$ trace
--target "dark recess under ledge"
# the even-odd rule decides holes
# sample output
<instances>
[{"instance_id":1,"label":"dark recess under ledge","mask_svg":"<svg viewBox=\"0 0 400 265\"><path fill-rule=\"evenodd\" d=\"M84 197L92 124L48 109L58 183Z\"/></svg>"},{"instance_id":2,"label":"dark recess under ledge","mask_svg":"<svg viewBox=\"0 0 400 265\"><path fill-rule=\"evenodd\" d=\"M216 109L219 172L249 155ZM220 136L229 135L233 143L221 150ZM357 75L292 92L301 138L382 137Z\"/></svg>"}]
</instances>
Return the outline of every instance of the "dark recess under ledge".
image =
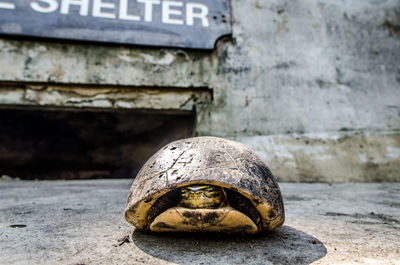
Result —
<instances>
[{"instance_id":1,"label":"dark recess under ledge","mask_svg":"<svg viewBox=\"0 0 400 265\"><path fill-rule=\"evenodd\" d=\"M195 117L193 112L172 112L137 110L130 111L98 110L36 109L23 109L16 108L12 109L0 109L0 174L23 179L71 179L94 178L133 178L144 162L157 150L170 141L193 136Z\"/></svg>"}]
</instances>

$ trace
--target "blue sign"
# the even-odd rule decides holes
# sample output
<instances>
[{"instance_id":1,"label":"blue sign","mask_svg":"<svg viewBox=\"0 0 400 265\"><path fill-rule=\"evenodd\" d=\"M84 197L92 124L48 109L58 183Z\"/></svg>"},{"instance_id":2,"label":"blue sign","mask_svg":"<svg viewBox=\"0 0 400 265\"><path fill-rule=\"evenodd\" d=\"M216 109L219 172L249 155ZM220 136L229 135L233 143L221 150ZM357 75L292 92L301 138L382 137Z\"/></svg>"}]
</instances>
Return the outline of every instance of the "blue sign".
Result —
<instances>
[{"instance_id":1,"label":"blue sign","mask_svg":"<svg viewBox=\"0 0 400 265\"><path fill-rule=\"evenodd\" d=\"M106 42L126 44L204 49L213 49L218 37L231 34L230 0L96 0L0 0L0 34L76 40Z\"/></svg>"}]
</instances>

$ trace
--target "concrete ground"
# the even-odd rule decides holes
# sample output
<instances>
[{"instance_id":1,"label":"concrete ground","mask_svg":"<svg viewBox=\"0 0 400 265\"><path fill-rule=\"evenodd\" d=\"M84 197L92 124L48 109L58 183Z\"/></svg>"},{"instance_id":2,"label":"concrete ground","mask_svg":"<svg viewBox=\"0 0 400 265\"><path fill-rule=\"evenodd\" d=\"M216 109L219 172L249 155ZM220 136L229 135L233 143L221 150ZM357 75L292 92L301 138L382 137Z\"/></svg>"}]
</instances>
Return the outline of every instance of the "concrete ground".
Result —
<instances>
[{"instance_id":1,"label":"concrete ground","mask_svg":"<svg viewBox=\"0 0 400 265\"><path fill-rule=\"evenodd\" d=\"M0 181L0 264L310 264L351 264L356 263L373 264L400 264L400 183L372 183L368 184L352 183L330 184L280 183L286 209L286 221L283 227L265 236L248 237L205 234L201 235L181 234L157 235L138 232L125 221L123 215L125 203L131 180L86 180L84 181Z\"/></svg>"}]
</instances>

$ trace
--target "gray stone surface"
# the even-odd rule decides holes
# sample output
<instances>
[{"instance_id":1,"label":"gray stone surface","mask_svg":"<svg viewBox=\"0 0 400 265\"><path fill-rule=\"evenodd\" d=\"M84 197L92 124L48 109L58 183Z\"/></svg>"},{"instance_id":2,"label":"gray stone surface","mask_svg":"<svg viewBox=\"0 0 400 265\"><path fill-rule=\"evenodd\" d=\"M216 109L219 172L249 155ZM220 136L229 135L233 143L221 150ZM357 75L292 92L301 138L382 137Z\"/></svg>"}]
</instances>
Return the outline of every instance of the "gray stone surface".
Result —
<instances>
[{"instance_id":1,"label":"gray stone surface","mask_svg":"<svg viewBox=\"0 0 400 265\"><path fill-rule=\"evenodd\" d=\"M400 140L398 140L400 127L400 40L400 2L396 0L290 1L272 0L231 0L233 36L219 40L213 53L192 50L156 48L80 43L69 43L26 40L0 39L0 107L21 106L128 109L141 108L195 110L197 119L196 130L197 135L215 135L241 140L257 150L268 164L283 159L288 166L275 169L278 179L299 181L316 180L399 181ZM350 142L369 148L364 150L354 149ZM348 162L345 167L336 166L345 158ZM330 166L327 160L333 154L337 154ZM335 172L330 174L326 167L335 168ZM310 149L307 140L317 147ZM353 135L360 132L361 137ZM342 142L343 137L349 140Z\"/></svg>"},{"instance_id":2,"label":"gray stone surface","mask_svg":"<svg viewBox=\"0 0 400 265\"><path fill-rule=\"evenodd\" d=\"M284 226L272 233L264 236L249 237L214 235L189 235L179 234L161 235L147 234L136 231L125 222L123 215L126 199L131 180L51 181L35 182L2 180L0 186L0 264L184 264L308 264L314 262L318 264L353 264L358 263L373 264L399 264L400 260L400 183L372 183L366 184L352 183L330 184L280 183L285 202L287 218ZM122 243L125 237L129 242Z\"/></svg>"}]
</instances>

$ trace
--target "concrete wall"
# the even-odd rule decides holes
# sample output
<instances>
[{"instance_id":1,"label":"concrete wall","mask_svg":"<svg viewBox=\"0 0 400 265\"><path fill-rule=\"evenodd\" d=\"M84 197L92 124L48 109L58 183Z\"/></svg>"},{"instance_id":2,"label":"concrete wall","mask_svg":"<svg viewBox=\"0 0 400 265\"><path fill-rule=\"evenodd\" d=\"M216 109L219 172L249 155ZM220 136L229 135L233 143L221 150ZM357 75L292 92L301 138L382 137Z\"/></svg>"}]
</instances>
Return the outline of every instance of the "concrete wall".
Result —
<instances>
[{"instance_id":1,"label":"concrete wall","mask_svg":"<svg viewBox=\"0 0 400 265\"><path fill-rule=\"evenodd\" d=\"M193 107L197 115L197 134L220 136L240 140L256 150L271 168L279 180L304 181L400 181L400 0L372 0L368 1L346 0L339 1L325 0L281 1L252 0L246 1L232 0L233 36L219 40L213 52L173 49L163 49L87 44L1 39L0 44L0 104L9 105L67 106L73 96L72 107L115 108L149 108L187 110Z\"/></svg>"}]
</instances>

